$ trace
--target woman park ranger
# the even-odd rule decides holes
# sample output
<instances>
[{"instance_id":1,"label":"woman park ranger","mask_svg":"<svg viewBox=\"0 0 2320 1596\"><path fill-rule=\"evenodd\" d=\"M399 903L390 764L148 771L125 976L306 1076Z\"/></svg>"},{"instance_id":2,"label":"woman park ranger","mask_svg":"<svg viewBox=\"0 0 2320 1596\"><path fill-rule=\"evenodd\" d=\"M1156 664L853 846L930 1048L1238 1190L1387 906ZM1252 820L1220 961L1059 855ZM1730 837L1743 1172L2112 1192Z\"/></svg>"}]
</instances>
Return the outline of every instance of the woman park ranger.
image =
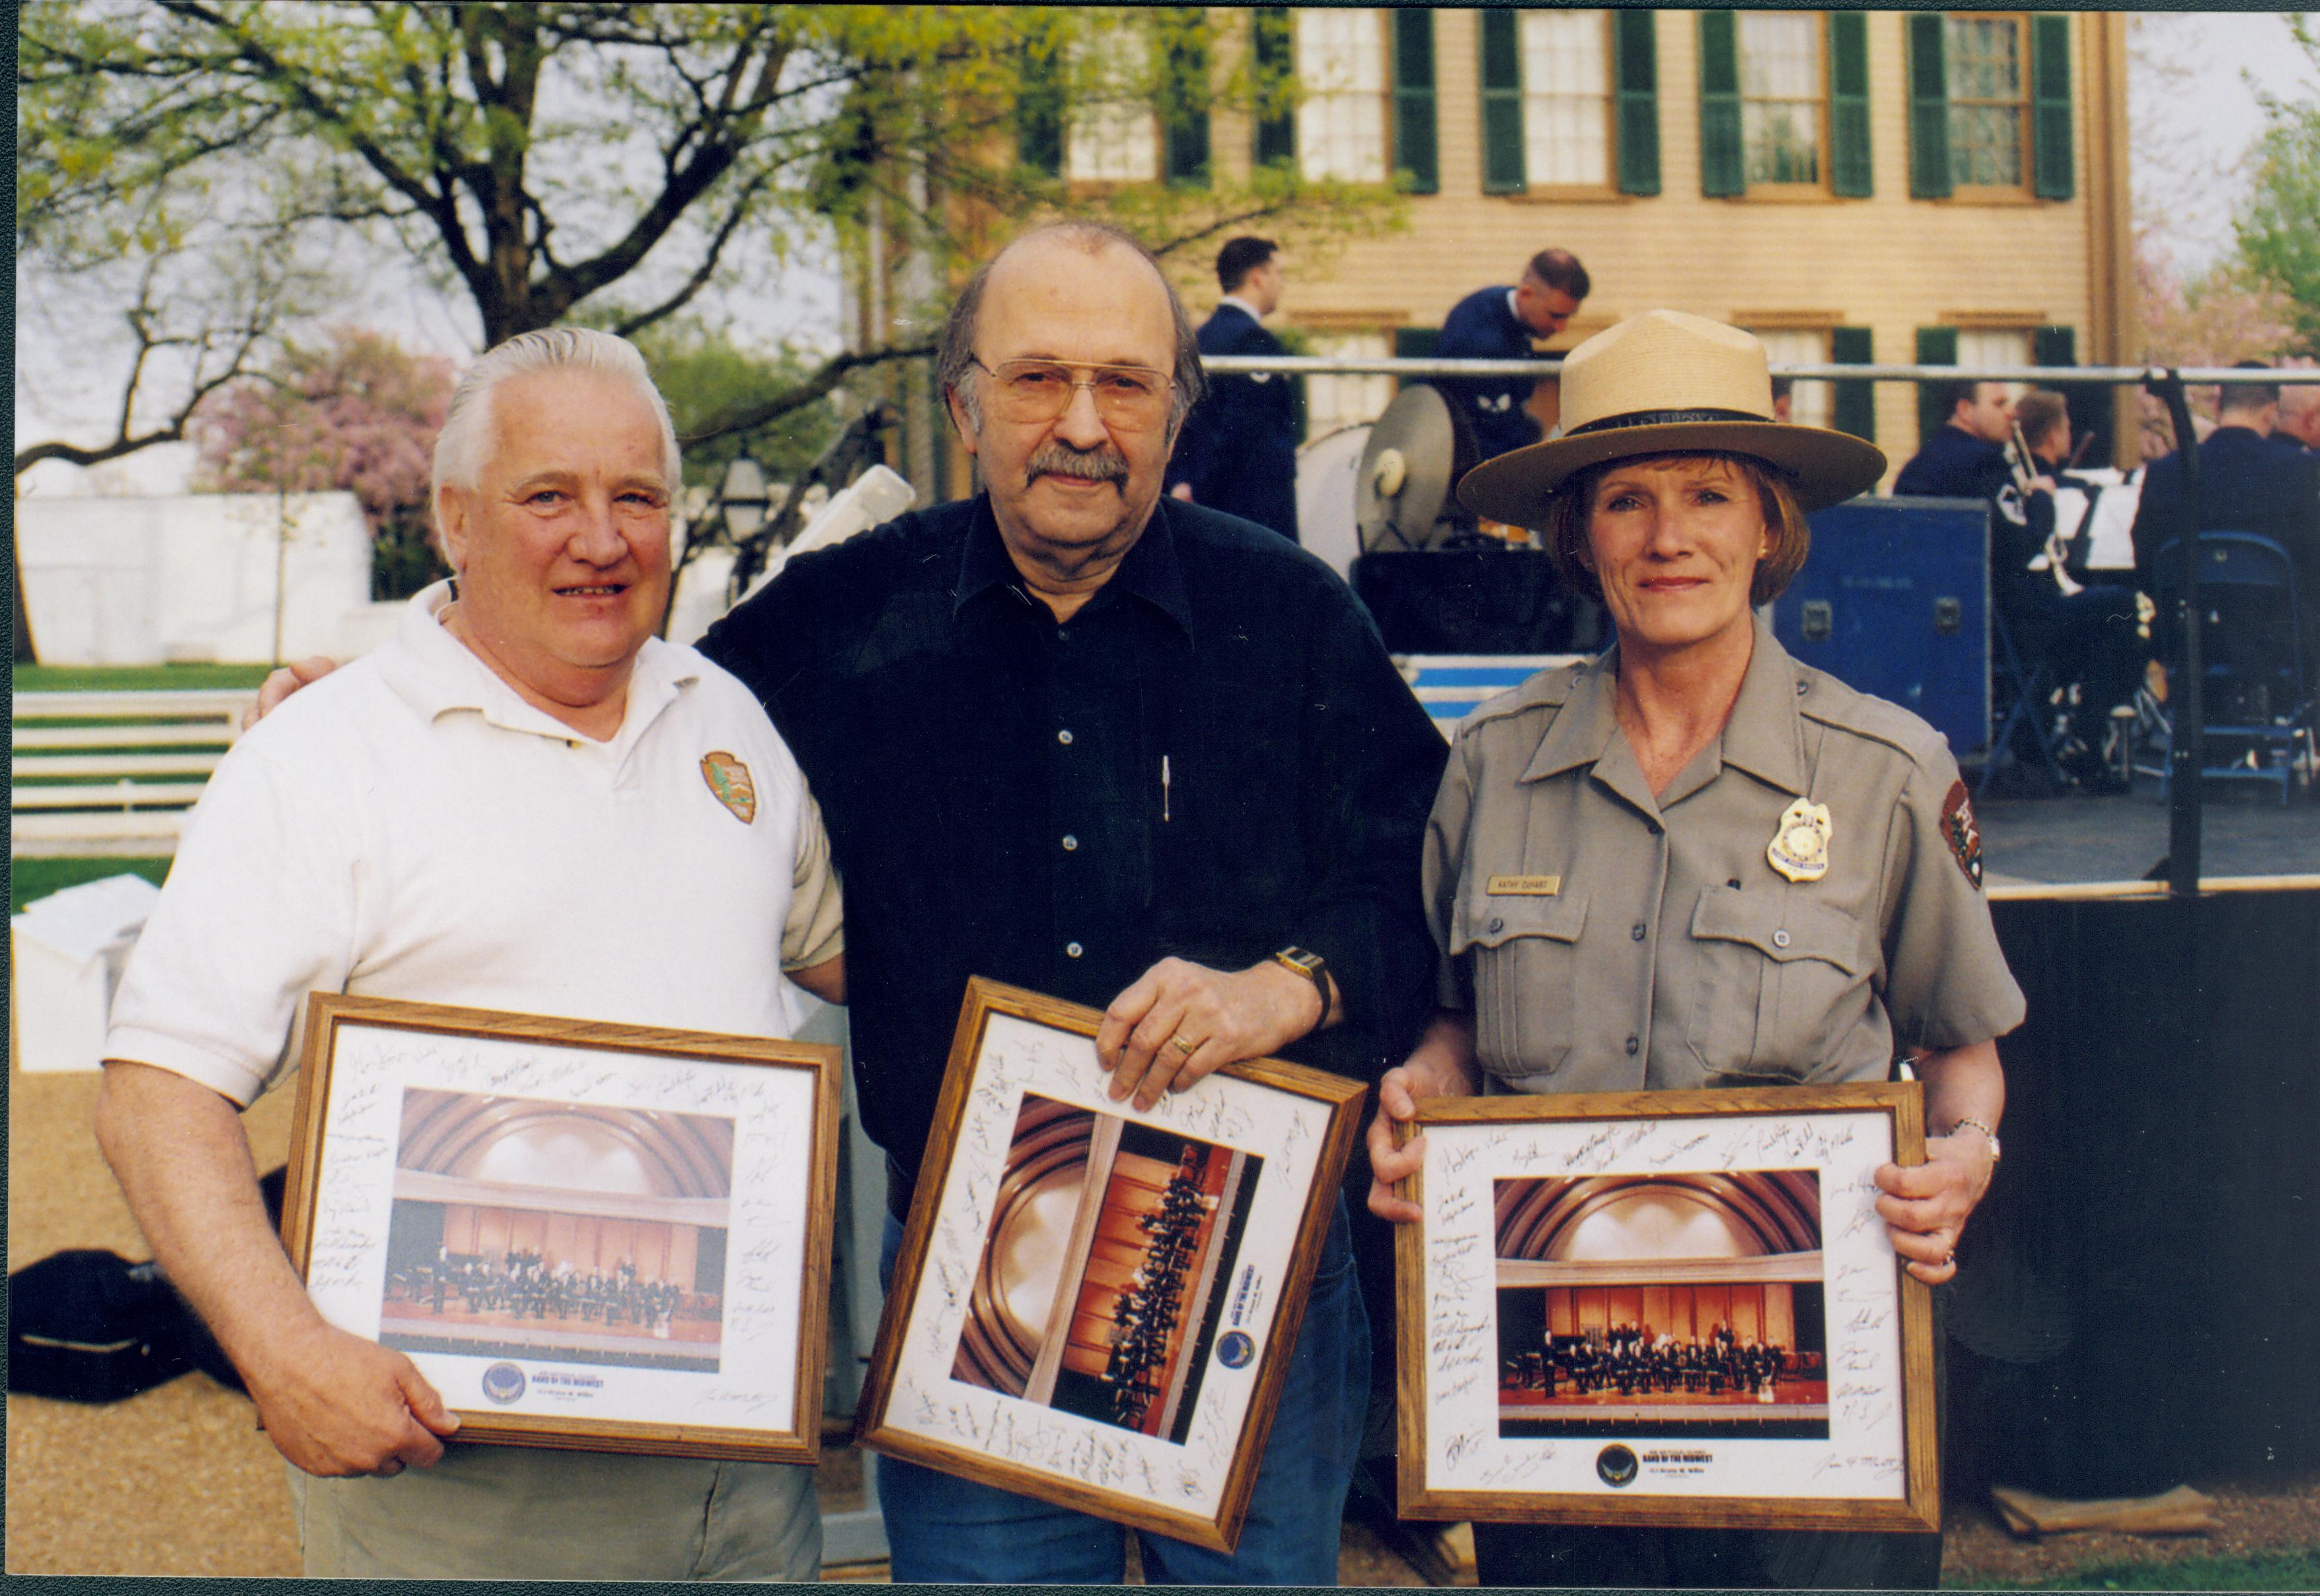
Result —
<instances>
[{"instance_id":1,"label":"woman park ranger","mask_svg":"<svg viewBox=\"0 0 2320 1596\"><path fill-rule=\"evenodd\" d=\"M1545 672L1475 711L1460 731L1430 821L1423 880L1440 957L1436 1016L1408 1061L1384 1077L1370 1139L1373 1211L1397 1222L1418 1216L1391 1188L1419 1167L1419 1144L1394 1149L1391 1128L1422 1096L1613 1091L1884 1080L1906 1059L1926 1085L1926 1161L1878 1170L1879 1210L1908 1270L1931 1285L1953 1276L1958 1234L1992 1177L2005 1089L1994 1040L2021 1022L2025 1004L1993 934L1968 793L1941 736L1916 717L1792 660L1755 617L1802 565L1809 541L1804 513L1868 490L1885 467L1879 450L1850 435L1773 422L1766 354L1754 337L1699 317L1658 310L1618 324L1573 350L1561 376L1566 435L1486 462L1463 479L1459 497L1480 515L1542 530L1562 573L1605 604L1617 643L1591 663ZM1476 1558L1483 1584L1924 1587L1938 1583L1939 1535L1475 1525Z\"/></svg>"}]
</instances>

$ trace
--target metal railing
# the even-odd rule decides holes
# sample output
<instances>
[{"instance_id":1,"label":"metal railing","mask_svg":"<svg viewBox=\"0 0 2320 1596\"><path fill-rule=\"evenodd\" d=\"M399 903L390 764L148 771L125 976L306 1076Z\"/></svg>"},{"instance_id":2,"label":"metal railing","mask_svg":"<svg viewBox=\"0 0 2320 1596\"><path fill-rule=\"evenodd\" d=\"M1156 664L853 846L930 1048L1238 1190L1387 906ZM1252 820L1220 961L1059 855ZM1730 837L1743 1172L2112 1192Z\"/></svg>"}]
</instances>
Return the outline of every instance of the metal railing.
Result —
<instances>
[{"instance_id":1,"label":"metal railing","mask_svg":"<svg viewBox=\"0 0 2320 1596\"><path fill-rule=\"evenodd\" d=\"M2320 368L2173 367L2152 365L2071 366L1897 364L1774 363L1770 374L1799 381L1944 383L1966 381L2023 382L2048 387L2134 386L2148 390L2166 406L2176 439L2195 437L2186 391L2191 386L2320 385ZM2170 707L2169 770L2170 849L2165 863L2170 893L2187 896L2199 890L2204 722L2199 541L2196 536L2180 538L2181 604L2180 681ZM1290 374L1379 374L1409 378L1559 374L1564 363L1560 358L1472 359L1412 356L1203 356L1203 369L1213 374L1277 373ZM2195 529L2205 527L2197 448L2179 449L2189 521Z\"/></svg>"}]
</instances>

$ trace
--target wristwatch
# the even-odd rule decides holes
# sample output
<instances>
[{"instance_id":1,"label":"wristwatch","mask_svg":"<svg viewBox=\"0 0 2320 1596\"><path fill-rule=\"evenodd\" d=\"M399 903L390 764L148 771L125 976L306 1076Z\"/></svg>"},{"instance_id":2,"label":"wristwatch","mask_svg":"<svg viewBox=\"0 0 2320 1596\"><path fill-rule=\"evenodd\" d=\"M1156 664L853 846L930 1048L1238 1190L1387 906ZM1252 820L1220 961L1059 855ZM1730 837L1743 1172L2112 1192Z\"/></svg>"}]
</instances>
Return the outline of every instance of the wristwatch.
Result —
<instances>
[{"instance_id":1,"label":"wristwatch","mask_svg":"<svg viewBox=\"0 0 2320 1596\"><path fill-rule=\"evenodd\" d=\"M1332 994L1324 960L1320 955L1300 948L1291 946L1276 951L1271 956L1274 961L1312 981L1321 1001L1320 1015L1312 1029L1318 1030L1327 1020L1331 1008Z\"/></svg>"},{"instance_id":2,"label":"wristwatch","mask_svg":"<svg viewBox=\"0 0 2320 1596\"><path fill-rule=\"evenodd\" d=\"M1992 1128L1980 1119L1969 1116L1959 1119L1952 1125L1950 1133L1953 1134L1958 1130L1970 1126L1981 1132L1988 1142L1993 1166L1999 1162L2001 1156L1999 1139Z\"/></svg>"}]
</instances>

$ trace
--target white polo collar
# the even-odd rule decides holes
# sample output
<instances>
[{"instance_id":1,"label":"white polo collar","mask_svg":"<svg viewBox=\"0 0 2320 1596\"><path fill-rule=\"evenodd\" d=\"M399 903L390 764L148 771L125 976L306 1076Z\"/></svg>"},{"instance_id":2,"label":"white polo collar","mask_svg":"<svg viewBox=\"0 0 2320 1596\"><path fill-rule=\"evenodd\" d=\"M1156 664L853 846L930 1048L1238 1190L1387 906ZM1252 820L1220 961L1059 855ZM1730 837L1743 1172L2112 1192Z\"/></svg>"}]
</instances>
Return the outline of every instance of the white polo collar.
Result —
<instances>
[{"instance_id":1,"label":"white polo collar","mask_svg":"<svg viewBox=\"0 0 2320 1596\"><path fill-rule=\"evenodd\" d=\"M475 712L494 726L582 745L595 742L526 701L490 665L443 627L438 616L453 597L450 582L434 583L409 600L389 645L380 651L380 668L389 686L430 721L455 711ZM609 743L598 745L621 755L683 690L701 679L699 656L655 637L647 639L632 666L621 727Z\"/></svg>"}]
</instances>

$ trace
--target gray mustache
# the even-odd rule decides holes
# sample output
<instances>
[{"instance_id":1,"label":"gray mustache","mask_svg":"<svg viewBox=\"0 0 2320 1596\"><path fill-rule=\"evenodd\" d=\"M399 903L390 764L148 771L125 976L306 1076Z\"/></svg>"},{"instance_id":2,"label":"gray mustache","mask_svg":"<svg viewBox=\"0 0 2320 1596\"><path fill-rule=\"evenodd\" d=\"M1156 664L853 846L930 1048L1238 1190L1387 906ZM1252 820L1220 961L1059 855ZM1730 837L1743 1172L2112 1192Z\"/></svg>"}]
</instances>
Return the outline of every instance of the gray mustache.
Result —
<instances>
[{"instance_id":1,"label":"gray mustache","mask_svg":"<svg viewBox=\"0 0 2320 1596\"><path fill-rule=\"evenodd\" d=\"M1117 482L1124 482L1129 471L1125 456L1110 445L1083 450L1058 440L1050 440L1035 454L1027 467L1026 486L1046 474L1065 474Z\"/></svg>"}]
</instances>

